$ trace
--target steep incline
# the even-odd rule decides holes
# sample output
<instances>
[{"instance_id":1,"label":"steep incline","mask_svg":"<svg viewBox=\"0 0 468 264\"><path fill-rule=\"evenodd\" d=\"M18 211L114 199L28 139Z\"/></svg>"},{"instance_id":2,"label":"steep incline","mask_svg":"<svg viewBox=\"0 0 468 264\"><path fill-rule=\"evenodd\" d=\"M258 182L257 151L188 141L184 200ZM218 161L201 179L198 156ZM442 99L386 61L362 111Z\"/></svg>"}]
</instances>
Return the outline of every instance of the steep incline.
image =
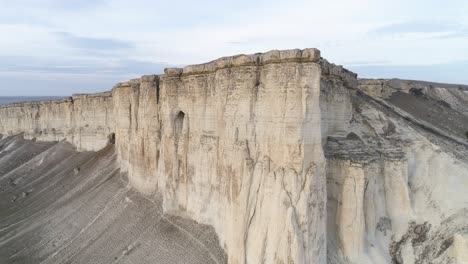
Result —
<instances>
[{"instance_id":1,"label":"steep incline","mask_svg":"<svg viewBox=\"0 0 468 264\"><path fill-rule=\"evenodd\" d=\"M21 136L0 139L0 259L2 263L198 263L226 263L225 253L220 247L213 229L209 227L199 225L192 221L163 215L160 199L145 197L128 187L117 166L113 146L108 146L98 152L77 152L73 146L66 142L36 142L23 140Z\"/></svg>"},{"instance_id":2,"label":"steep incline","mask_svg":"<svg viewBox=\"0 0 468 264\"><path fill-rule=\"evenodd\" d=\"M417 113L438 110L434 106L435 99L417 97L410 86L404 91L388 87L389 82L363 80L356 86L346 85L329 78L323 78L322 93L321 102L322 112L329 112L331 105L337 121L341 120L340 126L334 125L340 133L329 134L324 148L327 159L327 216L328 264L357 263L361 264L382 263L402 264L407 263L430 264L465 263L468 259L468 223L467 219L468 197L466 190L468 183L468 155L467 140L454 133L441 127L439 123L420 117ZM393 93L401 93L417 102L397 100ZM449 103L441 100L437 105L444 105Z\"/></svg>"}]
</instances>

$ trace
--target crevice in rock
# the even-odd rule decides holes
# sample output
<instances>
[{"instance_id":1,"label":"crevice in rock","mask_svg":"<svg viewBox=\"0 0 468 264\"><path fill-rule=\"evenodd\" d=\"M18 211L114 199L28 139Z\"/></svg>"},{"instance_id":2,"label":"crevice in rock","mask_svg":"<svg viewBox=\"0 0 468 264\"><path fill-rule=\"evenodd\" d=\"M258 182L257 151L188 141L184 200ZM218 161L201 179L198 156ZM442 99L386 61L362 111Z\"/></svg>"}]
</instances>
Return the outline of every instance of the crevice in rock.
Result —
<instances>
[{"instance_id":1,"label":"crevice in rock","mask_svg":"<svg viewBox=\"0 0 468 264\"><path fill-rule=\"evenodd\" d=\"M156 101L158 105L160 102L160 82L159 78L156 78Z\"/></svg>"}]
</instances>

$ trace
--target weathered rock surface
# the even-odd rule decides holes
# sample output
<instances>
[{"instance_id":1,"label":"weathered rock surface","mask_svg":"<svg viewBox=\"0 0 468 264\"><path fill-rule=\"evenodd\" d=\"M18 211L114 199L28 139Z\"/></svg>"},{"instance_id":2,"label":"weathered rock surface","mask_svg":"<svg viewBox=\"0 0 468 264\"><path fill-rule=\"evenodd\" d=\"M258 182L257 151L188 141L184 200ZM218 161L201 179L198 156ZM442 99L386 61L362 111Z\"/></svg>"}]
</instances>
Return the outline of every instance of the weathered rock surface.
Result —
<instances>
[{"instance_id":1,"label":"weathered rock surface","mask_svg":"<svg viewBox=\"0 0 468 264\"><path fill-rule=\"evenodd\" d=\"M82 150L97 150L103 148L114 135L117 164L123 172L128 173L129 184L148 196L161 195L163 209L167 213L188 218L213 227L230 263L459 263L466 260L468 229L466 210L468 206L468 152L463 130L467 131L468 93L464 87L438 86L422 82L391 80L358 80L357 75L320 57L318 49L274 51L262 54L226 57L205 64L166 69L164 75L147 76L119 84L109 93L94 95L80 95L64 101L21 104L0 107L0 134L11 135L23 132L26 138L51 141L65 139Z\"/></svg>"},{"instance_id":2,"label":"weathered rock surface","mask_svg":"<svg viewBox=\"0 0 468 264\"><path fill-rule=\"evenodd\" d=\"M463 219L468 207L468 196L464 191L468 185L468 170L466 140L454 131L455 125L444 129L434 120L422 118L417 114L427 110L434 110L433 99L428 99L419 105L414 102L421 99L417 94L408 93L409 101L395 100L395 94L401 94L402 90L386 87L387 96L376 95L375 90L379 91L378 85L369 90L370 80L361 80L357 88L348 89L350 103L342 103L338 105L351 105L345 113L351 113L348 124L348 136L335 136L327 140L325 151L327 157L328 233L328 255L329 263L464 263L468 249L465 245L462 251L450 242L458 239L458 245L464 244L468 229L468 220ZM337 89L336 84L330 92L342 94L347 91Z\"/></svg>"},{"instance_id":3,"label":"weathered rock surface","mask_svg":"<svg viewBox=\"0 0 468 264\"><path fill-rule=\"evenodd\" d=\"M80 150L99 150L106 146L107 142L107 138L113 126L112 103L112 94L110 92L88 95L78 95L58 101L48 101L12 104L0 108L0 133L8 135L19 133L24 133L25 139L35 139L43 141L57 141L65 139L75 145Z\"/></svg>"}]
</instances>

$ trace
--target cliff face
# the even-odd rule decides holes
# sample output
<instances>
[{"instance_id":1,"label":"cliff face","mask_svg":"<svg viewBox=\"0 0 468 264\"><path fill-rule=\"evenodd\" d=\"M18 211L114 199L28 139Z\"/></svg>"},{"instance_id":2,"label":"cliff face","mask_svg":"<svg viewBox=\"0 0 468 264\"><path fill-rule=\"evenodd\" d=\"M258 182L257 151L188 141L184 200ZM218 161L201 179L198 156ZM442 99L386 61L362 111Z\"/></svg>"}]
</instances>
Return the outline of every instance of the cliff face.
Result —
<instances>
[{"instance_id":1,"label":"cliff face","mask_svg":"<svg viewBox=\"0 0 468 264\"><path fill-rule=\"evenodd\" d=\"M114 119L113 130L116 136L116 143L119 160L120 165L123 171L128 171L130 184L144 193L148 194L156 191L158 182L157 173L157 169L159 161L160 136L162 126L159 115L160 108L158 99L159 91L159 76L143 76L142 78L119 84L112 90Z\"/></svg>"},{"instance_id":2,"label":"cliff face","mask_svg":"<svg viewBox=\"0 0 468 264\"><path fill-rule=\"evenodd\" d=\"M333 135L326 141L325 154L327 158L328 236L328 255L329 263L462 263L466 261L468 226L466 219L468 200L468 196L464 191L468 185L467 173L468 169L466 139L461 138L453 129L443 130L439 124L430 119L423 118L420 114L435 112L434 108L441 113L451 113L457 110L447 107L445 101L438 101L437 106L429 96L423 98L409 91L416 87L409 87L405 92L395 88L389 89L387 96L375 95L383 90L381 85L369 86L369 80L361 80L356 87L342 87L335 85L327 92L341 96L327 96L323 98L341 98L348 109L340 112L350 113L347 120L347 136ZM408 98L407 102L399 98ZM449 118L453 120L455 115Z\"/></svg>"},{"instance_id":3,"label":"cliff face","mask_svg":"<svg viewBox=\"0 0 468 264\"><path fill-rule=\"evenodd\" d=\"M319 102L320 80L320 68L317 62L320 57L316 50L273 52L262 55L227 58L203 65L185 68L181 74L167 74L162 79L161 123L170 125L162 131L161 164L158 169L165 196L165 208L172 213L181 212L199 221L212 224L228 250L230 263L269 263L293 261L297 263L325 262L325 195L324 161L321 145Z\"/></svg>"},{"instance_id":4,"label":"cliff face","mask_svg":"<svg viewBox=\"0 0 468 264\"><path fill-rule=\"evenodd\" d=\"M65 139L74 144L79 150L99 150L106 146L108 141L107 137L111 133L114 121L112 110L113 105L111 92L89 95L78 95L59 101L49 101L11 104L11 105L0 107L0 133L7 135L23 132L26 139L34 139L45 141L59 141Z\"/></svg>"},{"instance_id":5,"label":"cliff face","mask_svg":"<svg viewBox=\"0 0 468 264\"><path fill-rule=\"evenodd\" d=\"M321 146L320 119L319 97L320 79L319 53L315 50L293 50L259 55L224 58L207 64L187 67L183 69L167 69L164 76L154 77L159 86L155 88L147 81L148 77L118 86L113 92L116 117L116 141L123 166L128 168L132 185L145 193L160 192L164 197L164 208L166 212L185 216L214 226L222 244L228 251L229 263L251 263L285 261L291 260L297 263L322 262L326 259L325 230L325 196L324 159Z\"/></svg>"},{"instance_id":6,"label":"cliff face","mask_svg":"<svg viewBox=\"0 0 468 264\"><path fill-rule=\"evenodd\" d=\"M429 87L423 100L419 94L420 86L406 89L388 88L379 81L356 79L356 75L321 58L318 49L280 51L223 58L206 64L168 69L160 76L147 76L117 85L110 93L74 96L64 101L21 104L0 107L0 133L9 135L24 132L25 137L49 141L66 139L82 150L96 150L105 146L114 132L118 164L122 170L128 172L130 185L147 195L162 194L164 212L186 217L214 227L222 246L227 252L229 263L368 263L447 263L463 260L468 227L465 219L468 197L464 192L468 184L465 140L459 135L463 128L456 126L446 134L432 120L423 118L398 98L416 98L424 106L437 102L449 114L455 111L465 118L463 102L466 92L434 92ZM444 244L446 249L435 254L430 250ZM449 101L441 94L454 94Z\"/></svg>"}]
</instances>

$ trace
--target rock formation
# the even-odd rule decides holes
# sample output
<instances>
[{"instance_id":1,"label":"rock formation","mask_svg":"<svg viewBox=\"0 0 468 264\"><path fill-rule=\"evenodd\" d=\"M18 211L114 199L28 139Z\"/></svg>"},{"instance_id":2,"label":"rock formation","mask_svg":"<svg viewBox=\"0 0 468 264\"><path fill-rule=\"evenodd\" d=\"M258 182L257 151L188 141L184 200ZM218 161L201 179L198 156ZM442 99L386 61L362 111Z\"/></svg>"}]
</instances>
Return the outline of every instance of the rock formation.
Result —
<instances>
[{"instance_id":1,"label":"rock formation","mask_svg":"<svg viewBox=\"0 0 468 264\"><path fill-rule=\"evenodd\" d=\"M0 263L14 264L37 263L49 264L64 263L178 263L217 264L226 262L225 252L220 246L213 229L190 220L164 215L160 196L146 197L128 187L125 178L119 172L114 146L110 145L97 152L79 152L68 142L36 142L24 140L20 135L0 139Z\"/></svg>"},{"instance_id":2,"label":"rock formation","mask_svg":"<svg viewBox=\"0 0 468 264\"><path fill-rule=\"evenodd\" d=\"M218 236L220 245L226 251L228 263L462 263L467 260L468 217L468 162L467 141L463 134L468 130L468 90L464 87L440 87L435 84L396 80L358 80L357 75L322 58L316 49L273 51L261 54L226 57L205 64L166 69L164 75L147 76L116 85L111 92L92 95L76 95L61 101L16 104L0 107L0 133L9 136L24 132L24 138L42 141L68 141L81 150L96 151L115 141L118 167L128 176L130 186L148 196L161 195L163 212L212 226Z\"/></svg>"}]
</instances>

